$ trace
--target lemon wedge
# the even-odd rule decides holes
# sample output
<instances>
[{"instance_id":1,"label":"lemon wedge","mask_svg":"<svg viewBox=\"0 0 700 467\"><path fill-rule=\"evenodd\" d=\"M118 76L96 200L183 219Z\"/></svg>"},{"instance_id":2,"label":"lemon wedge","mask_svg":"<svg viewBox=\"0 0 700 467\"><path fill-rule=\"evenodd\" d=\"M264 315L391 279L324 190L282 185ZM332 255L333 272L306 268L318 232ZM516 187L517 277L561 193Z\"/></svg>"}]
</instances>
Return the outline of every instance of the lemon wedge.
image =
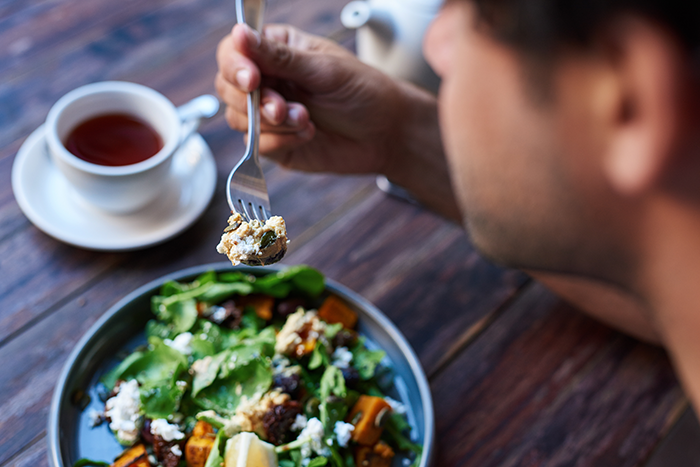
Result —
<instances>
[{"instance_id":1,"label":"lemon wedge","mask_svg":"<svg viewBox=\"0 0 700 467\"><path fill-rule=\"evenodd\" d=\"M227 441L225 449L224 463L224 467L278 467L278 459L273 445L264 441L260 440L256 434L251 432L242 432Z\"/></svg>"}]
</instances>

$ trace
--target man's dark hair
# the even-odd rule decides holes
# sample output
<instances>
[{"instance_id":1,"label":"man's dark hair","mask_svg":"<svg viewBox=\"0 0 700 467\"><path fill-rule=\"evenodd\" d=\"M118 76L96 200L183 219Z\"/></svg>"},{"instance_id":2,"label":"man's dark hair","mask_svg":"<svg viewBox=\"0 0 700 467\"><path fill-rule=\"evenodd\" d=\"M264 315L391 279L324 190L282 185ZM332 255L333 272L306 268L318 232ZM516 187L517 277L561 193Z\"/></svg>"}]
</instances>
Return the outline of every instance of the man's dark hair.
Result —
<instances>
[{"instance_id":1,"label":"man's dark hair","mask_svg":"<svg viewBox=\"0 0 700 467\"><path fill-rule=\"evenodd\" d=\"M545 59L551 58L557 50L562 47L589 48L600 31L609 25L610 20L622 14L629 13L645 17L655 22L677 36L681 45L691 54L695 55L700 47L700 0L472 0L476 5L480 21L488 27L494 36L536 58Z\"/></svg>"}]
</instances>

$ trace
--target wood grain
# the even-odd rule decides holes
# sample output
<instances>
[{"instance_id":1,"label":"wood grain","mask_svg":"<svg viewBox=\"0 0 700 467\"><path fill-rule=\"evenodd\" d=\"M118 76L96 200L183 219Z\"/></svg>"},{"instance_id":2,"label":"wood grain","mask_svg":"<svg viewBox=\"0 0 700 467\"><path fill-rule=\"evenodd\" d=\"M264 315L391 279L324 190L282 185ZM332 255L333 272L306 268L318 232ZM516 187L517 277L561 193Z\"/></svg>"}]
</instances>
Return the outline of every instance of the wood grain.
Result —
<instances>
[{"instance_id":1,"label":"wood grain","mask_svg":"<svg viewBox=\"0 0 700 467\"><path fill-rule=\"evenodd\" d=\"M639 466L682 412L686 402L664 353L660 350L619 334L568 307L539 285L533 285L480 338L432 380L440 447L437 466L477 465L482 466Z\"/></svg>"}]
</instances>

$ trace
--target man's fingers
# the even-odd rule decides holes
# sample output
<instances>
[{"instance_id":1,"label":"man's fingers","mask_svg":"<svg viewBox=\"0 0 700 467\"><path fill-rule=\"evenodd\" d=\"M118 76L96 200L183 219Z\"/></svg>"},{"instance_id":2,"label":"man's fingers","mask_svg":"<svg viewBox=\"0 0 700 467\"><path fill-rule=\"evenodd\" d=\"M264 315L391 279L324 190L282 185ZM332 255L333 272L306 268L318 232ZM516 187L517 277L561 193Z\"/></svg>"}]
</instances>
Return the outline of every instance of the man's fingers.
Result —
<instances>
[{"instance_id":1,"label":"man's fingers","mask_svg":"<svg viewBox=\"0 0 700 467\"><path fill-rule=\"evenodd\" d=\"M309 123L308 127L299 132L286 134L272 133L268 133L261 135L259 149L261 154L273 160L283 166L288 167L292 165L292 158L295 151L300 147L312 140L315 134L315 128L313 124Z\"/></svg>"},{"instance_id":2,"label":"man's fingers","mask_svg":"<svg viewBox=\"0 0 700 467\"><path fill-rule=\"evenodd\" d=\"M303 82L312 77L316 69L314 56L303 49L295 47L291 47L288 43L294 35L293 28L286 26L281 26L282 30L275 28L275 38L283 39L280 41L264 37L246 25L236 25L233 29L231 36L233 49L241 56L250 58L257 66L255 70L250 70L253 84L259 83L260 71L264 75L273 76L279 78ZM244 62L235 59L236 64L231 66L238 71L238 66ZM229 49L225 47L223 53Z\"/></svg>"},{"instance_id":3,"label":"man's fingers","mask_svg":"<svg viewBox=\"0 0 700 467\"><path fill-rule=\"evenodd\" d=\"M228 34L219 44L217 51L217 60L219 69L219 73L223 79L235 87L244 92L249 92L258 87L261 80L260 71L254 61L239 52L234 46L232 35Z\"/></svg>"},{"instance_id":4,"label":"man's fingers","mask_svg":"<svg viewBox=\"0 0 700 467\"><path fill-rule=\"evenodd\" d=\"M308 118L304 119L303 118L298 121L289 124L286 122L280 125L273 125L264 121L261 121L261 134L282 134L297 133L308 127L310 125ZM246 133L248 126L248 119L247 112L240 112L232 107L226 107L225 117L227 122L231 128L240 132ZM291 109L295 109L294 105Z\"/></svg>"}]
</instances>

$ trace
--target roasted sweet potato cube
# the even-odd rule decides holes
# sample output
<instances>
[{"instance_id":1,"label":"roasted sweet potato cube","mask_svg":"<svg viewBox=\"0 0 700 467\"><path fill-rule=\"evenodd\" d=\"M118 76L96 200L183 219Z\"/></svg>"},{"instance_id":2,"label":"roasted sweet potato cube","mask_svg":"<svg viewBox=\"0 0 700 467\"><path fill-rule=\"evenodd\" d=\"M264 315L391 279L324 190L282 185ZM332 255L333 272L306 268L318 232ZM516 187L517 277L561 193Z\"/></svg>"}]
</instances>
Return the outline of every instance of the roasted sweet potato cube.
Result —
<instances>
[{"instance_id":1,"label":"roasted sweet potato cube","mask_svg":"<svg viewBox=\"0 0 700 467\"><path fill-rule=\"evenodd\" d=\"M189 438L185 446L185 459L188 467L204 467L210 452L215 442L215 437L208 433L201 436L193 436Z\"/></svg>"},{"instance_id":2,"label":"roasted sweet potato cube","mask_svg":"<svg viewBox=\"0 0 700 467\"><path fill-rule=\"evenodd\" d=\"M385 443L380 441L373 446L364 446L360 445L355 448L354 452L355 462L357 467L390 467L394 454L393 449Z\"/></svg>"},{"instance_id":3,"label":"roasted sweet potato cube","mask_svg":"<svg viewBox=\"0 0 700 467\"><path fill-rule=\"evenodd\" d=\"M391 412L391 407L383 398L373 396L361 395L353 407L346 419L350 423L354 424L355 428L352 432L352 439L359 444L367 446L373 446L379 439L383 430L384 423Z\"/></svg>"},{"instance_id":4,"label":"roasted sweet potato cube","mask_svg":"<svg viewBox=\"0 0 700 467\"><path fill-rule=\"evenodd\" d=\"M115 460L111 467L150 467L150 463L148 459L148 455L145 446L142 444L138 444L121 453L123 454Z\"/></svg>"},{"instance_id":5,"label":"roasted sweet potato cube","mask_svg":"<svg viewBox=\"0 0 700 467\"><path fill-rule=\"evenodd\" d=\"M318 317L331 324L341 323L346 329L354 329L358 319L357 313L350 308L339 298L331 294L322 304L318 311Z\"/></svg>"},{"instance_id":6,"label":"roasted sweet potato cube","mask_svg":"<svg viewBox=\"0 0 700 467\"><path fill-rule=\"evenodd\" d=\"M272 319L275 302L274 298L270 296L259 294L253 294L236 299L240 307L250 307L254 308L255 312L258 317L267 321Z\"/></svg>"},{"instance_id":7,"label":"roasted sweet potato cube","mask_svg":"<svg viewBox=\"0 0 700 467\"><path fill-rule=\"evenodd\" d=\"M202 420L198 420L193 428L192 435L194 437L204 437L208 435L214 439L215 435L212 425Z\"/></svg>"}]
</instances>

